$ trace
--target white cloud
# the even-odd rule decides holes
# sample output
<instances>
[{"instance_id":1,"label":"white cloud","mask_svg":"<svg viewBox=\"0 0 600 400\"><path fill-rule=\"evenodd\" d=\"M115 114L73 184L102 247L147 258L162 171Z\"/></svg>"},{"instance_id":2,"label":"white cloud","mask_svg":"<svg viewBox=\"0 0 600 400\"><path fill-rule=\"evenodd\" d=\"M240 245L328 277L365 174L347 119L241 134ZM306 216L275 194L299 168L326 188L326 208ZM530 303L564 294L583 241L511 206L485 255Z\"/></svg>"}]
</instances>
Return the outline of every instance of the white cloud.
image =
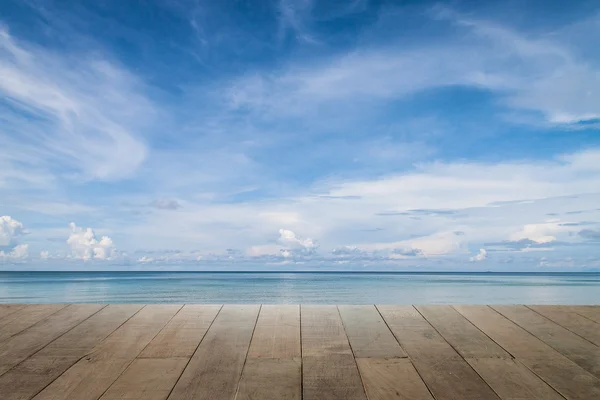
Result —
<instances>
[{"instance_id":1,"label":"white cloud","mask_svg":"<svg viewBox=\"0 0 600 400\"><path fill-rule=\"evenodd\" d=\"M472 262L476 262L483 261L488 257L486 249L482 249L484 248L480 249L478 254L470 258L471 263Z\"/></svg>"},{"instance_id":2,"label":"white cloud","mask_svg":"<svg viewBox=\"0 0 600 400\"><path fill-rule=\"evenodd\" d=\"M519 231L512 234L508 239L512 241L517 241L527 239L540 244L549 243L557 240L556 235L561 232L567 232L576 230L572 227L565 226L558 222L544 222L546 223L531 224L527 224Z\"/></svg>"},{"instance_id":3,"label":"white cloud","mask_svg":"<svg viewBox=\"0 0 600 400\"><path fill-rule=\"evenodd\" d=\"M15 240L26 233L22 223L16 220L9 216L0 216L0 246L9 246L13 245Z\"/></svg>"},{"instance_id":4,"label":"white cloud","mask_svg":"<svg viewBox=\"0 0 600 400\"><path fill-rule=\"evenodd\" d=\"M290 250L299 250L302 252L309 254L315 252L318 247L318 244L310 238L301 238L296 235L293 231L284 229L280 229L279 232L280 236L278 241L285 249Z\"/></svg>"},{"instance_id":5,"label":"white cloud","mask_svg":"<svg viewBox=\"0 0 600 400\"><path fill-rule=\"evenodd\" d=\"M22 244L16 246L9 252L0 251L0 260L5 261L13 261L24 260L28 258L28 250L29 246L26 244Z\"/></svg>"},{"instance_id":6,"label":"white cloud","mask_svg":"<svg viewBox=\"0 0 600 400\"><path fill-rule=\"evenodd\" d=\"M450 20L454 25L454 32L429 43L422 44L416 49L396 43L385 47L380 45L358 47L355 51L320 62L303 65L294 64L275 72L251 74L238 79L224 93L231 107L253 111L260 115L275 118L295 116L307 117L315 112L322 116L331 105L336 111L349 107L358 112L366 108L360 106L365 101L401 98L419 91L456 85L468 86L490 90L500 97L506 105L520 111L536 111L550 124L572 124L600 117L600 70L591 63L577 57L566 27L562 35L551 35L543 31L535 35L527 34L483 20L468 18L447 9L435 14L438 19ZM582 25L590 37L599 36L599 24L590 22ZM590 21L597 21L598 17L592 17Z\"/></svg>"},{"instance_id":7,"label":"white cloud","mask_svg":"<svg viewBox=\"0 0 600 400\"><path fill-rule=\"evenodd\" d=\"M49 251L41 251L40 254L40 259L45 260L49 259L50 258L50 254Z\"/></svg>"},{"instance_id":8,"label":"white cloud","mask_svg":"<svg viewBox=\"0 0 600 400\"><path fill-rule=\"evenodd\" d=\"M91 54L59 55L48 50L14 39L4 27L0 26L0 92L7 103L0 108L0 118L3 122L0 131L0 140L4 149L0 161L7 169L0 175L0 179L17 181L23 175L35 177L32 181L43 181L43 172L60 170L62 177L111 180L131 175L145 159L147 150L139 134L156 110L142 93L142 85L137 79L116 64Z\"/></svg>"},{"instance_id":9,"label":"white cloud","mask_svg":"<svg viewBox=\"0 0 600 400\"><path fill-rule=\"evenodd\" d=\"M100 240L97 239L94 231L90 228L84 229L77 227L75 223L70 223L70 225L72 232L67 241L67 242L71 247L72 256L77 259L80 259L85 261L93 259L98 260L106 260L111 258L114 252L115 248L111 238L107 236L102 236Z\"/></svg>"}]
</instances>

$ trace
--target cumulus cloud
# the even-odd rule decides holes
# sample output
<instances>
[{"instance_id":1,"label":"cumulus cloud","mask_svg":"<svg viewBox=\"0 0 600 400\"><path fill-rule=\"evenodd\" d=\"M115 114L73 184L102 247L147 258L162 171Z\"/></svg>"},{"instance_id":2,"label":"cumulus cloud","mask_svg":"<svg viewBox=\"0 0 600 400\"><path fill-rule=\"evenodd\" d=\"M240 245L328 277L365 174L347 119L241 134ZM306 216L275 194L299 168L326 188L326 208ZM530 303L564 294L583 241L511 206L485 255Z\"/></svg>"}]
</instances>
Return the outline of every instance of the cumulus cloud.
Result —
<instances>
[{"instance_id":1,"label":"cumulus cloud","mask_svg":"<svg viewBox=\"0 0 600 400\"><path fill-rule=\"evenodd\" d=\"M9 216L0 216L0 246L10 246L14 245L14 241L19 237L26 233L22 223L16 220Z\"/></svg>"},{"instance_id":2,"label":"cumulus cloud","mask_svg":"<svg viewBox=\"0 0 600 400\"><path fill-rule=\"evenodd\" d=\"M102 236L100 240L97 239L95 233L91 228L83 229L72 222L69 225L72 231L72 232L67 241L67 242L71 247L72 256L77 259L80 259L85 261L94 259L97 260L106 260L111 258L114 252L115 247L111 238L107 236Z\"/></svg>"},{"instance_id":3,"label":"cumulus cloud","mask_svg":"<svg viewBox=\"0 0 600 400\"><path fill-rule=\"evenodd\" d=\"M478 262L487 259L487 253L486 249L482 249L484 248L480 249L478 254L470 258L470 261L473 262Z\"/></svg>"},{"instance_id":4,"label":"cumulus cloud","mask_svg":"<svg viewBox=\"0 0 600 400\"><path fill-rule=\"evenodd\" d=\"M317 251L318 245L313 239L309 238L302 238L296 235L293 231L284 229L280 229L279 232L280 236L277 242L282 245L286 251L299 252L306 254L311 254Z\"/></svg>"},{"instance_id":5,"label":"cumulus cloud","mask_svg":"<svg viewBox=\"0 0 600 400\"><path fill-rule=\"evenodd\" d=\"M23 260L28 258L28 244L22 244L16 246L9 252L0 251L0 260L5 261L12 261Z\"/></svg>"},{"instance_id":6,"label":"cumulus cloud","mask_svg":"<svg viewBox=\"0 0 600 400\"><path fill-rule=\"evenodd\" d=\"M547 223L531 224L526 224L520 231L513 233L510 237L510 241L516 241L529 240L538 244L554 242L557 239L555 235L561 232L565 232L570 230L569 227L557 222L545 222Z\"/></svg>"}]
</instances>

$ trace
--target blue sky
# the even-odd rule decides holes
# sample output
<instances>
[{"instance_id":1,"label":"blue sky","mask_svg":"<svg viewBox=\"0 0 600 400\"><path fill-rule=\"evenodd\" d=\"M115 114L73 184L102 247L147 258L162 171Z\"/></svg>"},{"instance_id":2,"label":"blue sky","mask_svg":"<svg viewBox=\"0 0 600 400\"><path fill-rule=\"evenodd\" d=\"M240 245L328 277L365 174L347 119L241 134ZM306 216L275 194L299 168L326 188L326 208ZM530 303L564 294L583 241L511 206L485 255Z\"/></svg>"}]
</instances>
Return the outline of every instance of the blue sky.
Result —
<instances>
[{"instance_id":1,"label":"blue sky","mask_svg":"<svg viewBox=\"0 0 600 400\"><path fill-rule=\"evenodd\" d=\"M0 262L3 268L208 268L216 266L243 268L320 268L506 270L586 270L600 268L600 55L596 38L600 36L600 8L596 2L498 1L419 2L282 0L278 1L223 1L67 2L6 0L0 3L0 212Z\"/></svg>"}]
</instances>

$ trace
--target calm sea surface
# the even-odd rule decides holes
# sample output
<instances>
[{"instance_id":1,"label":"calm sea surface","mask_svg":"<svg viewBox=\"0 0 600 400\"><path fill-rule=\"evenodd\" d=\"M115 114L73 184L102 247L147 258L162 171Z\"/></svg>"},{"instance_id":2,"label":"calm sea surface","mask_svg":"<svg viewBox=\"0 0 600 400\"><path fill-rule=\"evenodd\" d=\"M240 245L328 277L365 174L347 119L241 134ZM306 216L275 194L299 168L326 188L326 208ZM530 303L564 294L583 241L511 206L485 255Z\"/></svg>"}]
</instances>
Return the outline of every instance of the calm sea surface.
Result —
<instances>
[{"instance_id":1,"label":"calm sea surface","mask_svg":"<svg viewBox=\"0 0 600 400\"><path fill-rule=\"evenodd\" d=\"M50 303L93 302L114 303L320 303L353 304L389 303L402 304L429 303L466 303L595 304L600 304L600 273L573 274L563 273L550 274L452 273L329 273L291 272L287 273L207 272L0 272L0 303Z\"/></svg>"}]
</instances>

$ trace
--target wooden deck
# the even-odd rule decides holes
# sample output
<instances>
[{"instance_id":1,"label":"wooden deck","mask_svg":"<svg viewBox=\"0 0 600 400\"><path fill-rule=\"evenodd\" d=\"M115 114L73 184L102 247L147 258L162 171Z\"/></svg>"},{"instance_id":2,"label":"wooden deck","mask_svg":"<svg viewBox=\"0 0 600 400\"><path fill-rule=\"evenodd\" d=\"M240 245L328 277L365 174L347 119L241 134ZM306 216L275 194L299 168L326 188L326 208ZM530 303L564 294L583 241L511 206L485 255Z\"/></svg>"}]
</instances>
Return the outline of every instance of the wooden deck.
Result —
<instances>
[{"instance_id":1,"label":"wooden deck","mask_svg":"<svg viewBox=\"0 0 600 400\"><path fill-rule=\"evenodd\" d=\"M0 305L0 399L155 400L171 399L246 400L327 399L370 400L406 399L415 400L516 400L600 399L600 306L423 306L245 305Z\"/></svg>"}]
</instances>

